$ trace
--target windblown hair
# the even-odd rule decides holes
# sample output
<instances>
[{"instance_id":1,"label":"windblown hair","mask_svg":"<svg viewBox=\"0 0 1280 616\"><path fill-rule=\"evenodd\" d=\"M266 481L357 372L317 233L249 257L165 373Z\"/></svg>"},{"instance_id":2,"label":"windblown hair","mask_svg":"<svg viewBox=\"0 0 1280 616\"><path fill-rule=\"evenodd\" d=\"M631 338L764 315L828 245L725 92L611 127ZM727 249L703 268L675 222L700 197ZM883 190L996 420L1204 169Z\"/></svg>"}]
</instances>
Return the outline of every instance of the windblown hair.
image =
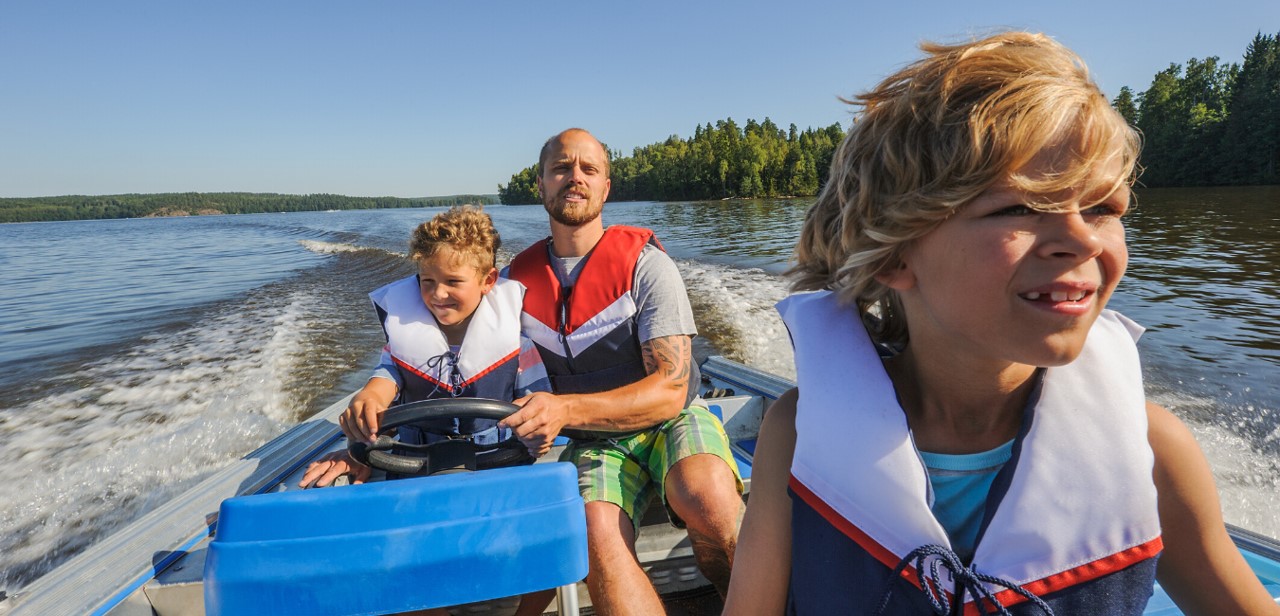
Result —
<instances>
[{"instance_id":1,"label":"windblown hair","mask_svg":"<svg viewBox=\"0 0 1280 616\"><path fill-rule=\"evenodd\" d=\"M481 274L486 274L495 267L496 254L501 242L499 234L493 224L491 217L479 206L455 206L418 226L412 234L409 249L409 256L416 263L434 256L443 248L450 248L474 265Z\"/></svg>"},{"instance_id":2,"label":"windblown hair","mask_svg":"<svg viewBox=\"0 0 1280 616\"><path fill-rule=\"evenodd\" d=\"M1108 193L1135 180L1139 136L1109 104L1076 54L1043 34L1009 32L958 45L921 44L926 56L884 80L877 87L846 102L860 109L852 127L833 155L829 178L806 217L796 250L796 264L789 270L793 291L832 289L844 305L856 305L877 341L895 346L907 342L907 328L896 293L875 280L876 275L898 267L907 248L999 181L1036 198L1028 206L1048 212L1063 206L1052 195L1071 188ZM1021 171L1044 151L1059 152L1049 165L1053 172L1029 176ZM1113 176L1100 173L1119 157L1119 173Z\"/></svg>"}]
</instances>

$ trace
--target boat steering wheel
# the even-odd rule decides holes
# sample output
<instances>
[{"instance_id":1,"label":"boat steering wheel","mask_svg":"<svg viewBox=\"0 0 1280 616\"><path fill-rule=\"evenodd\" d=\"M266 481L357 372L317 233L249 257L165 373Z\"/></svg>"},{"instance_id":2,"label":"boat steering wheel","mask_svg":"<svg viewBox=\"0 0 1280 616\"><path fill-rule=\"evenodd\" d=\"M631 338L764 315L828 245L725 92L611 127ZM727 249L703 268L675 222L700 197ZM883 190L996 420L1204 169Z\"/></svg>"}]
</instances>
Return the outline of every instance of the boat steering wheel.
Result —
<instances>
[{"instance_id":1,"label":"boat steering wheel","mask_svg":"<svg viewBox=\"0 0 1280 616\"><path fill-rule=\"evenodd\" d=\"M430 419L444 418L501 420L520 409L512 403L481 398L445 398L408 403L388 408L382 415L379 433L373 445L350 440L347 448L354 459L369 466L401 475L417 476L465 471L527 463L531 457L524 445L514 436L494 444L478 445L466 439L451 439L418 445L401 443L386 434L396 428ZM418 455L406 455L396 452L411 452Z\"/></svg>"}]
</instances>

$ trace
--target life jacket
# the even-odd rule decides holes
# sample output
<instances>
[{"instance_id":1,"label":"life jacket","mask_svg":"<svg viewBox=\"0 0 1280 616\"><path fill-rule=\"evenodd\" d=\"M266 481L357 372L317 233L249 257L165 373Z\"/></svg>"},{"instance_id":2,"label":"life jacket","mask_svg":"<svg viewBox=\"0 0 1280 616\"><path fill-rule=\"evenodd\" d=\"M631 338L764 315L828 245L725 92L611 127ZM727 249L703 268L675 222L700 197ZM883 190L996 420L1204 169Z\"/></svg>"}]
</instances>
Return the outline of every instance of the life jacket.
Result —
<instances>
[{"instance_id":1,"label":"life jacket","mask_svg":"<svg viewBox=\"0 0 1280 616\"><path fill-rule=\"evenodd\" d=\"M457 353L452 352L444 333L422 299L415 274L389 284L369 293L387 339L385 350L391 357L403 383L399 398L400 403L451 397L478 397L509 401L515 397L520 341L519 313L521 309L523 289L519 283L500 279L482 299L467 325L467 332ZM420 443L433 440L413 429L439 431L458 436L467 436L480 445L492 444L510 437L509 430L496 428L497 421L482 419L434 419L400 429L401 441Z\"/></svg>"},{"instance_id":2,"label":"life jacket","mask_svg":"<svg viewBox=\"0 0 1280 616\"><path fill-rule=\"evenodd\" d=\"M603 237L586 257L574 287L563 287L553 268L550 239L537 242L515 257L509 267L509 277L524 284L526 291L521 323L524 333L537 347L545 365L555 393L594 393L613 389L636 382L647 376L638 336L637 307L633 293L636 264L646 244L663 249L651 230L615 225L605 230ZM696 363L691 372L685 407L696 395L701 381Z\"/></svg>"},{"instance_id":3,"label":"life jacket","mask_svg":"<svg viewBox=\"0 0 1280 616\"><path fill-rule=\"evenodd\" d=\"M1140 614L1151 594L1156 559L1162 548L1140 366L1135 341L1142 328L1117 313L1104 310L1089 333L1081 355L1068 365L1046 369L1028 407L1010 459L998 474L988 496L984 519L971 563L958 563L944 529L931 512L932 490L892 384L855 308L841 306L829 291L790 296L778 305L794 344L800 396L797 403L796 442L788 489L793 499L791 584L787 610L793 614L871 614L882 608L885 614L936 613L917 576L933 579L932 567L941 563L934 585L950 599L956 615L996 612L991 601L976 601L972 593L980 586L1015 614L1041 613L1040 600L1060 614ZM1017 586L1038 597L1030 600L1009 587ZM901 576L888 583L899 565ZM963 595L962 610L953 600Z\"/></svg>"}]
</instances>

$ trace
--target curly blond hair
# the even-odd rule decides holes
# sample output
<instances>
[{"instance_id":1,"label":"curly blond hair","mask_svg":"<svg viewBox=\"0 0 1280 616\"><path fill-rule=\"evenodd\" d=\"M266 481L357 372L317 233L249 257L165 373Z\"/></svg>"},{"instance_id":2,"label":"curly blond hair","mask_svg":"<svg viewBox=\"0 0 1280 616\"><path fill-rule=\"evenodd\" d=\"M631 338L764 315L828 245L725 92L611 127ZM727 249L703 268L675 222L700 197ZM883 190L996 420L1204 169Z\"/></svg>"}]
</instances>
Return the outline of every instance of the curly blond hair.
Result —
<instances>
[{"instance_id":1,"label":"curly blond hair","mask_svg":"<svg viewBox=\"0 0 1280 616\"><path fill-rule=\"evenodd\" d=\"M450 248L473 264L483 276L495 267L496 254L501 243L500 236L493 224L491 217L479 206L454 206L418 226L412 234L409 246L409 257L416 263L434 256L444 247Z\"/></svg>"},{"instance_id":2,"label":"curly blond hair","mask_svg":"<svg viewBox=\"0 0 1280 616\"><path fill-rule=\"evenodd\" d=\"M833 157L828 181L806 216L790 271L793 291L833 289L842 303L856 305L876 340L895 346L907 342L907 327L895 292L876 281L876 275L895 269L912 242L930 232L959 209L1001 180L1037 198L1028 206L1047 211L1063 206L1049 196L1067 188L1115 189L1135 179L1140 137L1108 103L1077 55L1043 34L1009 32L958 45L921 44L926 56L885 79L872 90L845 101L861 111ZM1033 176L1020 173L1040 153L1053 149L1064 153L1051 162L1052 173ZM1113 176L1100 173L1118 157L1121 171Z\"/></svg>"}]
</instances>

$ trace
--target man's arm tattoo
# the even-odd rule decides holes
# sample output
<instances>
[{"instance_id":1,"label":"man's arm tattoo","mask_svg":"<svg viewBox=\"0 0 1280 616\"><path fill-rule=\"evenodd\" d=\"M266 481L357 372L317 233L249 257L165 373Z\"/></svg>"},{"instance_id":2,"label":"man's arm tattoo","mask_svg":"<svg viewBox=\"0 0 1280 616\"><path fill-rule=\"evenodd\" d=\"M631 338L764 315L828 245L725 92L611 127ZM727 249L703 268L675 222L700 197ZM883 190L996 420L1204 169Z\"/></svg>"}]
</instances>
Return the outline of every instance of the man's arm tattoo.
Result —
<instances>
[{"instance_id":1,"label":"man's arm tattoo","mask_svg":"<svg viewBox=\"0 0 1280 616\"><path fill-rule=\"evenodd\" d=\"M647 373L652 374L656 372L660 373L673 384L685 384L690 376L691 352L691 339L687 336L679 335L656 338L641 345L644 362Z\"/></svg>"}]
</instances>

